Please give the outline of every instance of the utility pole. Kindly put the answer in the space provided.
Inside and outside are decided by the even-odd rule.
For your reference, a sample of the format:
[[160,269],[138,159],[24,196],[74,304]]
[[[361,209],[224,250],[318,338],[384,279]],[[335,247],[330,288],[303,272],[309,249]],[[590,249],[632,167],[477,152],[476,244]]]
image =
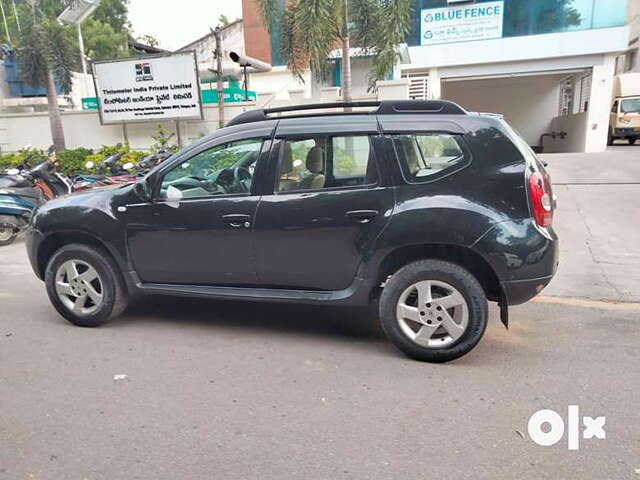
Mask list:
[[216,62],[216,72],[217,94],[218,108],[219,126],[221,129],[224,125],[224,109],[223,86],[222,51],[221,32],[222,28],[218,25],[213,31],[215,38],[215,50],[214,55]]

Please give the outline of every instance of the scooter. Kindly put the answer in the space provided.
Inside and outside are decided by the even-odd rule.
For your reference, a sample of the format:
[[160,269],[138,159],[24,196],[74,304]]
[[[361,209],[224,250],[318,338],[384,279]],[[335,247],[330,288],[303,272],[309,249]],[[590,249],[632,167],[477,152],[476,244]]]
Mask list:
[[26,158],[21,167],[8,170],[0,175],[0,246],[8,245],[14,241],[18,233],[28,225],[31,214],[35,208],[50,199],[60,195],[71,193],[71,182],[63,175],[55,172],[55,158],[51,158],[31,168],[27,168],[29,165]]
[[[105,159],[100,165],[100,170],[108,170],[112,175],[90,174],[92,175],[78,175],[73,178],[73,191],[79,191],[91,188],[117,184],[134,182],[139,176],[144,174],[163,161],[172,154],[168,152],[160,152],[145,156],[136,164],[129,162],[122,165],[117,163],[123,154],[115,154]],[[94,167],[93,162],[89,161],[84,165],[89,169]]]
[[[99,169],[108,171],[111,175],[103,174],[83,174],[73,177],[73,191],[80,191],[103,186],[132,182],[136,180],[136,176],[128,172],[135,165],[130,162],[123,165],[116,163],[123,156],[122,152],[108,157],[100,164]],[[95,165],[90,161],[84,165],[89,169]]]

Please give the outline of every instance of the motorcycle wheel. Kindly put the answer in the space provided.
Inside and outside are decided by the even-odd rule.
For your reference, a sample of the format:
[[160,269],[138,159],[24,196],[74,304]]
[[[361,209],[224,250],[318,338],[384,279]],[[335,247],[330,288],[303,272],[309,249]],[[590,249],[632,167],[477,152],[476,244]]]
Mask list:
[[14,230],[10,228],[0,228],[0,246],[5,246],[11,244],[15,240],[17,236],[17,232]]

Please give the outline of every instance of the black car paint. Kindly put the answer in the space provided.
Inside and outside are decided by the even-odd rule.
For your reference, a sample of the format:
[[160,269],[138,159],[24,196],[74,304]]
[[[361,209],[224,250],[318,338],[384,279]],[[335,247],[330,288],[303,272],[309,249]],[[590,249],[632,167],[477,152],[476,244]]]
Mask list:
[[[130,291],[197,296],[316,303],[368,304],[372,290],[379,285],[382,265],[397,249],[425,245],[447,245],[470,250],[484,259],[500,282],[503,291],[497,302],[514,305],[528,300],[550,281],[558,263],[557,240],[552,228],[540,228],[531,220],[525,183],[526,162],[497,118],[474,115],[346,115],[270,120],[227,127],[198,142],[151,171],[144,179],[152,188],[153,201],[142,200],[133,185],[61,198],[43,205],[33,217],[26,244],[35,273],[42,279],[51,235],[85,234],[106,248],[118,264]],[[318,132],[370,134],[380,175],[376,186],[310,192],[274,193],[278,160],[275,152],[279,136]],[[170,167],[214,145],[255,137],[265,138],[250,193],[189,200],[173,205],[157,198],[159,180]],[[390,136],[396,133],[444,131],[460,135],[471,159],[465,165],[418,184],[408,184],[403,177]],[[347,211],[377,211],[374,220],[362,223],[346,217]],[[231,214],[247,215],[248,228],[229,225],[222,217]]]

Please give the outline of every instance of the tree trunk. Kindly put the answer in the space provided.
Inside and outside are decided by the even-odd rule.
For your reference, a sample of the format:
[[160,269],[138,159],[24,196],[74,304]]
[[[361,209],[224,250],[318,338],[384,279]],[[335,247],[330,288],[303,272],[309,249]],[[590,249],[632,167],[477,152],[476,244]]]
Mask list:
[[66,148],[65,140],[61,116],[60,110],[57,98],[54,78],[52,73],[49,69],[47,72],[47,94],[49,117],[51,134],[55,151],[60,152]]
[[350,45],[350,36],[348,32],[346,32],[342,40],[342,61],[341,65],[342,83],[342,96],[344,102],[352,102],[352,97],[351,88],[352,84],[351,79],[351,68]]

